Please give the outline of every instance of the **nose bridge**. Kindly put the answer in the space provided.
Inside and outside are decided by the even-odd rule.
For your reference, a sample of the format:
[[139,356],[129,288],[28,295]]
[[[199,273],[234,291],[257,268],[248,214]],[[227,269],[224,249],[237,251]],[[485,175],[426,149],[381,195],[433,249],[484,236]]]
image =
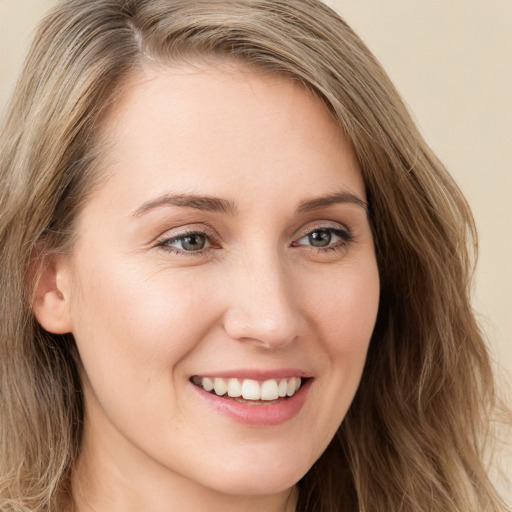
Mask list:
[[259,251],[242,257],[232,270],[234,274],[233,279],[235,286],[232,292],[229,309],[226,313],[225,324],[226,331],[232,338],[237,339],[251,340],[269,348],[284,346],[294,340],[300,333],[301,320],[294,293],[292,277],[276,250]]

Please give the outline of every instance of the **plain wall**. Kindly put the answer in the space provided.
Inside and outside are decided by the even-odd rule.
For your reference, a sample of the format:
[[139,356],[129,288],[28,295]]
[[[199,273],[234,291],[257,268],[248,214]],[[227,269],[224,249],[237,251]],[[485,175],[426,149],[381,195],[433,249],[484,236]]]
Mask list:
[[[474,305],[486,333],[494,359],[502,368],[501,381],[509,381],[512,374],[512,0],[332,0],[326,2],[337,9],[377,56],[405,99],[427,140],[449,169],[466,195],[473,210],[480,236],[480,256],[477,270]],[[55,0],[0,0],[0,110],[3,110],[27,49],[31,31],[46,10],[54,4]]]

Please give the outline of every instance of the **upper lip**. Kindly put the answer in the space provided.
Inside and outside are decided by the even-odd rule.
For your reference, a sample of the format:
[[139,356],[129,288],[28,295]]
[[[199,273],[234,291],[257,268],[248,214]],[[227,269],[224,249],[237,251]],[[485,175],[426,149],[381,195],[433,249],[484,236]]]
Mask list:
[[303,369],[291,368],[281,368],[277,369],[238,369],[217,371],[212,371],[205,373],[200,373],[193,375],[198,377],[219,378],[227,378],[250,379],[261,381],[272,379],[297,377],[304,378],[309,378],[313,377],[312,373]]

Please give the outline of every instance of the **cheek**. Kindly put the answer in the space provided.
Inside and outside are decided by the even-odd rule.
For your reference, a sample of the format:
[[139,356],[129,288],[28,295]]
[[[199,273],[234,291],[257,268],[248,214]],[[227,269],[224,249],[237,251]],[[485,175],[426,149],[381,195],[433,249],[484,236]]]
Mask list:
[[143,273],[135,266],[125,265],[121,262],[110,262],[104,260],[93,267],[81,266],[80,292],[73,306],[74,334],[85,369],[91,379],[96,378],[114,379],[131,385],[144,379],[147,383],[162,376],[170,380],[174,368],[200,341],[216,318],[215,306],[209,289],[205,286],[199,289],[183,278],[158,270],[152,273]]
[[368,258],[368,260],[359,262],[352,267],[346,268],[339,272],[332,272],[328,279],[323,279],[323,287],[310,288],[317,291],[309,293],[308,310],[312,312],[312,320],[315,325],[315,330],[320,333],[327,352],[333,361],[342,363],[347,360],[355,358],[359,360],[364,359],[376,320],[379,302],[379,277],[377,267],[374,258]]
[[346,267],[344,272],[334,273],[325,281],[321,291],[315,286],[316,293],[309,293],[308,309],[311,315],[310,320],[323,348],[317,352],[317,366],[326,370],[319,375],[322,392],[321,398],[326,405],[316,416],[317,438],[322,440],[320,447],[325,448],[337,431],[351,404],[360,382],[372,333],[375,325],[379,301],[379,277],[375,261],[371,260],[366,264],[357,266],[350,270]]
[[175,432],[179,425],[173,420],[188,410],[181,397],[184,384],[182,363],[204,338],[216,319],[214,295],[206,286],[199,290],[191,284],[189,279],[158,270],[152,273],[143,273],[133,265],[96,260],[95,270],[85,265],[81,267],[80,292],[74,305],[75,328],[74,333],[83,366],[82,379],[89,421],[100,426],[104,425],[105,412],[117,429],[136,444],[147,436],[156,439],[165,439],[164,432]]

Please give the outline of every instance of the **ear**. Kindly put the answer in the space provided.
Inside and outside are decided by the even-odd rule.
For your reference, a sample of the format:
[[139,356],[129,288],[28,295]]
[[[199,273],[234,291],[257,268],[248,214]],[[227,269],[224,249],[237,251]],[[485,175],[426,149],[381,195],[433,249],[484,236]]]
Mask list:
[[70,305],[70,267],[68,259],[64,256],[60,255],[48,255],[41,258],[38,263],[37,279],[35,283],[32,304],[33,311],[36,318],[39,323],[46,331],[56,334],[65,334],[71,332],[72,328]]

